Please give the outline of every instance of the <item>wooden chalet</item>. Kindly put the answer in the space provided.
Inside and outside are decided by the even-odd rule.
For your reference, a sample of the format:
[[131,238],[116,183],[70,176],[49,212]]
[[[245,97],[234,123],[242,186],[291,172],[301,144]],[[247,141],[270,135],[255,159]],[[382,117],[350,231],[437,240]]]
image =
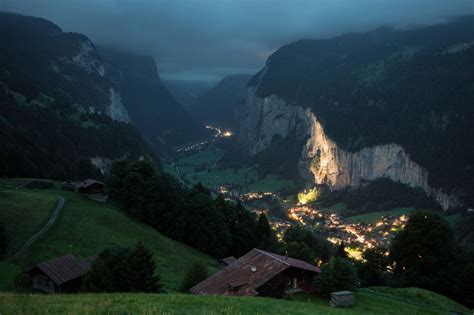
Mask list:
[[40,263],[28,270],[27,273],[31,276],[32,284],[32,288],[51,293],[66,293],[79,291],[82,284],[82,278],[88,271],[92,263],[95,259],[95,255],[80,261],[73,256],[69,254],[44,262]]
[[92,179],[88,179],[78,183],[76,187],[79,192],[85,194],[104,194],[105,192],[105,184],[99,181]]
[[247,296],[263,296],[281,298],[288,294],[299,292],[313,292],[313,279],[320,273],[320,269],[313,265],[297,259],[283,256],[257,249],[254,249],[249,252],[220,270],[216,273],[190,289],[190,293],[202,295],[224,295]]

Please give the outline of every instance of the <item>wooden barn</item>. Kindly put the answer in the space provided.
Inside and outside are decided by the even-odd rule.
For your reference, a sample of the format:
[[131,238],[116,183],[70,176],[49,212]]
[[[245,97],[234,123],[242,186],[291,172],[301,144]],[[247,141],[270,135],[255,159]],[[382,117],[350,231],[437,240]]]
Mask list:
[[40,263],[28,270],[27,273],[31,276],[32,284],[32,288],[51,293],[67,293],[80,291],[79,290],[82,284],[82,278],[88,271],[96,256],[89,257],[81,261],[78,260],[73,256],[69,254],[44,262]]
[[93,179],[87,179],[82,182],[78,183],[77,188],[77,189],[80,193],[87,194],[104,194],[105,192],[105,184],[99,181],[97,181]]
[[216,273],[190,289],[190,293],[202,295],[224,295],[247,296],[261,296],[281,298],[288,294],[300,292],[313,292],[313,280],[320,272],[319,268],[303,261],[283,256],[257,249],[254,249],[249,252],[220,270]]

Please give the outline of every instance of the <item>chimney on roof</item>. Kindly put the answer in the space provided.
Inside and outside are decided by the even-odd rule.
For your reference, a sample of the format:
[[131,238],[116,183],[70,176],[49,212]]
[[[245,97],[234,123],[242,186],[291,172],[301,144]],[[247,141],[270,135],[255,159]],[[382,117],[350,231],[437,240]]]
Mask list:
[[285,260],[288,260],[288,251],[285,251]]

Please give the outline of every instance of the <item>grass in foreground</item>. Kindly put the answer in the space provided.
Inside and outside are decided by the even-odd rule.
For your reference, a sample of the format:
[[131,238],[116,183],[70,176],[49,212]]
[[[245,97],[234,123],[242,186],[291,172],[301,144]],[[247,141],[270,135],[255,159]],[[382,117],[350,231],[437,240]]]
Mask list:
[[[381,293],[376,289],[361,289],[356,294],[356,306],[351,309],[335,309],[328,306],[328,300],[307,295],[297,297],[297,301],[279,300],[269,298],[214,296],[202,296],[175,294],[86,294],[64,295],[36,295],[0,294],[0,313],[5,314],[25,314],[66,313],[70,314],[113,313],[181,314],[315,314],[448,314],[453,311],[463,314],[470,314],[469,310],[439,295],[420,289],[399,289],[402,293],[388,291]],[[426,299],[412,301],[414,292],[421,296],[426,296]],[[405,297],[405,301],[396,298],[400,294]],[[443,301],[448,301],[445,305]],[[392,289],[387,290],[398,291]]]
[[[19,238],[19,232],[10,227],[26,223],[31,224],[36,223],[35,211],[48,215],[52,210],[51,203],[40,204],[36,207],[26,207],[24,215],[20,216],[16,215],[16,208],[9,206],[18,203],[27,203],[38,196],[50,197],[56,201],[55,195],[62,195],[66,200],[66,204],[56,223],[21,257],[12,263],[23,268],[33,265],[39,262],[70,253],[80,258],[97,254],[106,247],[114,245],[132,246],[140,239],[154,253],[157,264],[157,272],[160,276],[165,290],[177,290],[185,273],[195,260],[202,260],[211,272],[217,268],[216,260],[182,243],[173,240],[163,235],[147,225],[134,221],[116,207],[110,204],[105,204],[93,201],[77,193],[53,190],[17,190],[13,188],[1,188],[6,195],[15,194],[16,199],[11,199],[0,196],[3,217],[7,219],[4,223],[8,232],[8,236],[13,239]],[[0,274],[14,269],[11,265],[0,264]],[[2,283],[3,287],[11,288],[11,283]]]

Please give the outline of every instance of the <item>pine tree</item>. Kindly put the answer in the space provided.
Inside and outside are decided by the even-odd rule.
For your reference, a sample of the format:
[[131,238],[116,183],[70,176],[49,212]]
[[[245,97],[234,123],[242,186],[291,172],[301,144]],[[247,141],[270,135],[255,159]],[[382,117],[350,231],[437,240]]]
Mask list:
[[200,261],[195,261],[191,266],[182,282],[181,287],[181,291],[184,292],[188,292],[190,288],[201,282],[207,278],[208,277],[208,273],[205,265]]
[[348,257],[347,252],[345,250],[345,244],[346,243],[342,242],[341,243],[337,248],[335,255],[335,257],[337,257],[347,259]]
[[8,244],[8,240],[6,232],[3,224],[0,224],[0,259],[4,257],[6,253],[6,251]]
[[332,292],[337,291],[349,290],[352,291],[356,289],[358,285],[359,281],[357,275],[356,269],[350,262],[345,259],[338,257],[334,257],[329,263],[325,265],[321,268],[321,272],[319,276],[315,278],[316,286],[320,291],[323,295],[328,295]]
[[276,239],[273,230],[272,230],[265,213],[261,213],[258,218],[256,229],[256,236],[257,246],[261,249],[272,251],[276,249]]
[[135,246],[131,253],[127,268],[127,279],[129,287],[129,291],[134,292],[158,292],[161,288],[159,275],[155,275],[156,265],[153,255],[144,245],[142,242],[138,242]]
[[106,264],[103,258],[99,255],[96,259],[87,273],[83,281],[83,291],[90,292],[110,292],[110,282],[108,269]]

